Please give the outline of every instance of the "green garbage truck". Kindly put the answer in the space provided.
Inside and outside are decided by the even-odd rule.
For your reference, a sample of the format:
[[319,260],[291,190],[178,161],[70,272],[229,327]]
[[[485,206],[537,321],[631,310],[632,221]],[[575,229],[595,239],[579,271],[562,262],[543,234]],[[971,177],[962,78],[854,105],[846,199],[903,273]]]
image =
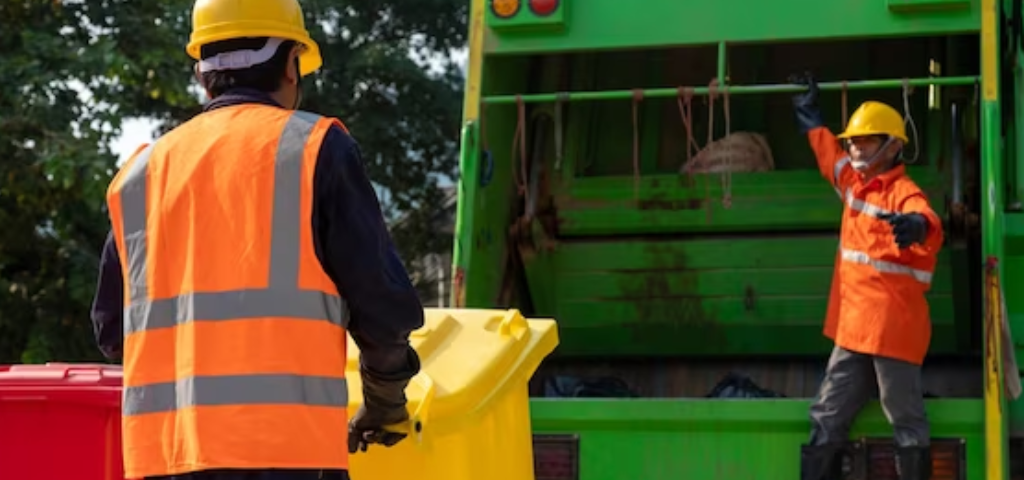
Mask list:
[[[452,295],[454,307],[517,308],[530,317],[556,318],[562,342],[531,380],[531,412],[537,480],[779,480],[800,478],[799,451],[809,432],[808,406],[820,383],[832,343],[822,335],[843,207],[817,168],[806,137],[798,133],[789,97],[805,88],[788,82],[790,74],[811,71],[819,82],[826,124],[839,132],[853,108],[871,98],[903,111],[910,139],[905,152],[908,170],[943,219],[946,238],[929,294],[933,335],[923,374],[932,433],[933,479],[995,480],[1024,477],[1024,404],[1009,387],[1021,379],[1015,361],[1024,333],[1024,63],[1021,0],[720,0],[713,2],[670,0],[470,0],[470,45],[462,131]],[[876,400],[858,418],[843,458],[844,479],[895,479],[892,432]]]

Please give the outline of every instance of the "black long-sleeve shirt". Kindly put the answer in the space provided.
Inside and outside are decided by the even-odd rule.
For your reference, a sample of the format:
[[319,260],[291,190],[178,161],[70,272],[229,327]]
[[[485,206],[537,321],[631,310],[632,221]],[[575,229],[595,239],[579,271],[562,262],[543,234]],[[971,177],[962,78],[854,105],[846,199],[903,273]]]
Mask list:
[[[366,174],[359,148],[355,140],[340,128],[332,126],[323,139],[314,174],[312,217],[312,228],[315,252],[325,271],[346,299],[351,315],[348,331],[360,348],[364,368],[393,378],[413,376],[419,363],[409,359],[408,333],[423,326],[423,308],[398,255],[385,225],[376,195]],[[98,284],[91,314],[98,346],[108,358],[120,358],[123,341],[123,277],[113,236],[108,234],[101,258]],[[205,111],[246,103],[255,103],[279,106],[267,95],[257,91],[238,89],[218,97],[206,105]]]

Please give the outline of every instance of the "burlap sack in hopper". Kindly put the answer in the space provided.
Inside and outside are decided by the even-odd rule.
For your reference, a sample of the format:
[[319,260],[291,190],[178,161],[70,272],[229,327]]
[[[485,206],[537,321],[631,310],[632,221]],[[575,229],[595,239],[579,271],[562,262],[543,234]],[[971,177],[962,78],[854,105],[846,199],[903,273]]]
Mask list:
[[747,132],[735,132],[709,144],[690,160],[681,167],[680,172],[685,174],[702,173],[749,172],[761,172],[774,170],[774,161],[770,147],[765,137],[759,133]]

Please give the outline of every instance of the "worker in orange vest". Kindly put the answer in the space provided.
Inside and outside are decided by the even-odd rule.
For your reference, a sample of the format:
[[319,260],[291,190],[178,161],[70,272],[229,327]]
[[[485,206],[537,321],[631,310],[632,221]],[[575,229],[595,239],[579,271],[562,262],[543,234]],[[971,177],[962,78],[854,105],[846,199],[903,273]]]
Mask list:
[[810,410],[811,432],[810,442],[801,449],[802,480],[838,479],[840,464],[837,460],[847,440],[850,425],[877,387],[883,409],[894,430],[897,471],[901,480],[925,480],[931,477],[930,435],[923,397],[921,366],[929,346],[931,331],[927,293],[943,241],[942,224],[921,189],[907,176],[900,155],[908,140],[902,115],[892,107],[876,101],[865,102],[852,114],[845,131],[836,138],[825,126],[817,104],[818,86],[810,74],[793,78],[793,82],[809,87],[793,99],[800,130],[808,137],[822,175],[830,182],[844,204],[837,257],[825,333],[835,343],[820,390]]
[[[209,480],[291,480],[348,478],[348,455],[377,442],[391,447],[405,436],[384,427],[408,421],[404,388],[421,367],[408,335],[423,324],[423,309],[387,232],[373,188],[366,175],[357,145],[341,121],[298,110],[301,78],[321,68],[320,50],[307,32],[297,0],[197,0],[192,13],[193,29],[186,52],[197,61],[195,71],[210,100],[202,113],[135,153],[111,182],[107,195],[112,231],[105,250],[93,316],[102,350],[110,356],[124,355],[123,441],[127,478]],[[363,403],[350,420],[346,374],[348,332],[360,348]],[[123,340],[109,334],[123,326]]]

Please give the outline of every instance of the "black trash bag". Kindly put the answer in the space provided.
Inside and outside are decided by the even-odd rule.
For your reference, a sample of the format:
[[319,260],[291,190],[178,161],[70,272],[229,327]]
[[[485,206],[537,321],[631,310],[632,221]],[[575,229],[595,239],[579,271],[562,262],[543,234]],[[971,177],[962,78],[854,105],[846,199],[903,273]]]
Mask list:
[[749,377],[735,373],[729,373],[714,387],[710,393],[706,395],[706,398],[784,398],[785,396],[777,392],[763,388],[755,384]]
[[553,376],[547,378],[544,385],[544,396],[560,398],[631,398],[640,396],[629,388],[628,384],[620,379],[612,377],[601,377],[585,379],[571,376]]

